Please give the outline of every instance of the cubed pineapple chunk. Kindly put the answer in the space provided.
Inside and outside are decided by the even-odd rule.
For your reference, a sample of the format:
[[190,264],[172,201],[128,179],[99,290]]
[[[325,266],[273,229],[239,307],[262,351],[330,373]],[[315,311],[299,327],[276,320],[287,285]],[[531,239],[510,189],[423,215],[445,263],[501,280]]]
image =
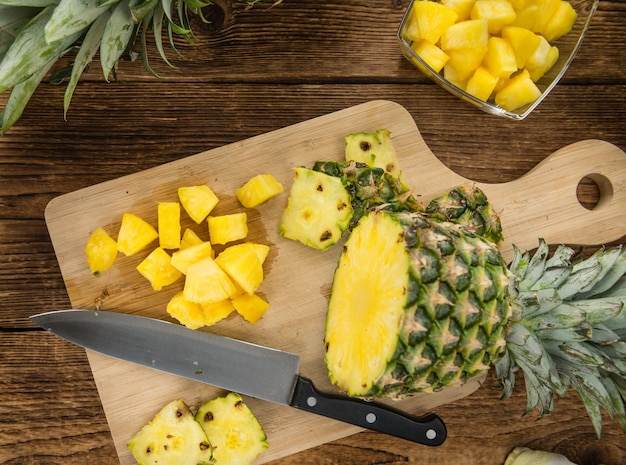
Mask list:
[[536,82],[547,72],[555,65],[558,60],[559,56],[559,49],[555,46],[551,46],[548,52],[542,65],[538,66],[532,67],[527,66],[526,68],[529,72],[531,79]]
[[164,287],[174,283],[181,277],[181,272],[171,264],[171,257],[163,248],[157,247],[143,260],[139,264],[136,269],[148,280],[155,291],[159,291]]
[[487,52],[487,46],[484,47],[480,47],[468,49],[457,49],[448,51],[449,59],[447,66],[453,67],[455,71],[455,80],[464,81],[468,79],[481,64]]
[[484,59],[483,64],[494,76],[507,78],[512,74],[517,71],[517,60],[513,49],[508,41],[500,37],[493,36],[489,38],[488,43],[487,52]]
[[418,37],[433,44],[438,42],[443,32],[449,27],[454,24],[457,19],[457,13],[453,10],[440,3],[431,1],[418,1],[413,4],[413,21],[417,22]]
[[544,28],[546,28],[552,17],[560,6],[562,0],[535,0],[534,4],[535,3],[538,7],[538,11],[534,31],[538,33],[543,35]]
[[191,246],[200,244],[204,242],[192,229],[186,228],[183,234],[180,245],[179,249],[182,250]]
[[208,216],[208,226],[210,239],[211,243],[223,245],[230,242],[246,238],[248,233],[247,219],[247,215],[244,211],[240,213],[236,213],[218,216]]
[[167,305],[166,309],[167,313],[185,326],[191,329],[198,329],[206,325],[204,309],[200,304],[185,300],[183,291],[182,291],[175,294],[170,300]]
[[441,48],[445,51],[457,49],[465,49],[483,47],[487,46],[489,36],[487,19],[478,19],[476,20],[468,20],[455,23],[444,31],[441,38]]
[[243,294],[232,299],[232,303],[235,309],[244,319],[253,324],[257,322],[269,308],[269,303],[256,294]]
[[176,400],[171,402],[155,415],[153,419],[131,438],[127,445],[138,464],[176,464],[180,465],[187,464],[209,464],[214,462],[212,447],[204,430],[187,405],[181,400]]
[[510,79],[506,86],[497,92],[495,96],[495,103],[506,110],[511,111],[515,110],[535,101],[541,96],[541,92],[533,82],[527,70],[522,70],[521,72]]
[[163,249],[178,249],[180,246],[181,236],[180,213],[180,204],[177,202],[159,202],[157,209],[159,244]]
[[471,10],[476,0],[441,0],[442,4],[453,10],[457,13],[457,22],[466,20],[470,19]]
[[569,32],[572,28],[577,18],[577,13],[570,3],[565,0],[561,0],[554,12],[541,31],[542,35],[549,41],[552,42],[560,38]]
[[499,79],[482,66],[479,66],[467,82],[465,90],[468,93],[483,101],[487,101],[495,89]]
[[87,260],[91,273],[97,276],[102,272],[106,270],[112,266],[117,256],[118,248],[116,241],[102,228],[98,228],[91,233],[89,238],[85,247],[85,252],[87,256]]
[[206,326],[211,326],[215,324],[229,316],[235,309],[230,299],[226,299],[218,302],[206,303],[201,305],[204,312],[204,322]]
[[263,280],[263,274],[262,263],[256,250],[248,244],[244,243],[228,247],[216,257],[215,262],[227,273],[231,280],[243,289],[245,293],[252,294],[257,290]]
[[539,14],[539,6],[535,4],[530,4],[517,11],[516,17],[515,21],[510,25],[515,26],[522,27],[531,31],[532,32],[536,32],[536,25],[538,20]]
[[508,41],[512,48],[515,54],[517,66],[520,69],[524,68],[529,58],[539,46],[541,42],[541,37],[528,29],[516,26],[505,26],[502,30],[502,38]]
[[[431,68],[436,72],[440,71],[449,59],[448,55],[436,45],[424,39],[421,39],[416,42],[413,42],[411,46],[418,56]],[[425,3],[431,3],[430,1]]]
[[269,254],[270,249],[269,245],[251,242],[247,242],[241,245],[251,248],[257,256],[262,264],[264,263],[266,259]]
[[174,267],[178,269],[182,274],[186,275],[189,269],[192,265],[205,258],[215,256],[210,242],[202,242],[200,243],[177,251],[172,254],[171,263]]
[[218,199],[214,192],[206,185],[199,185],[195,186],[179,187],[178,194],[180,202],[190,218],[198,224],[202,223],[205,219],[218,203]]
[[236,292],[236,287],[223,269],[212,258],[206,257],[188,268],[183,291],[185,300],[201,304],[221,301],[227,299]]
[[124,213],[117,240],[118,250],[127,256],[131,256],[142,250],[159,237],[158,236],[157,230],[151,225],[141,218],[131,213]]
[[271,198],[283,192],[283,186],[270,174],[260,174],[255,176],[248,181],[236,191],[236,197],[245,208],[253,208],[265,202]]
[[490,34],[499,34],[502,27],[513,22],[516,18],[516,14],[511,3],[507,0],[476,0],[470,14],[471,19],[486,19],[488,22],[488,30]]

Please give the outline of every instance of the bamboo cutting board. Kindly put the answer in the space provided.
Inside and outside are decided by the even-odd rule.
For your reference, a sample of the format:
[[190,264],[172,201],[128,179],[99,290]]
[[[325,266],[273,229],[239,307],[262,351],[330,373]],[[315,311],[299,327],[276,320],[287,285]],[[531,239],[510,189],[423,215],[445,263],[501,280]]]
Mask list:
[[[270,302],[271,308],[254,326],[235,315],[205,330],[295,353],[301,356],[301,374],[312,379],[321,390],[335,392],[328,382],[323,362],[323,329],[327,300],[340,246],[321,253],[280,237],[277,231],[296,165],[312,166],[315,160],[342,159],[345,134],[389,128],[406,180],[425,202],[459,184],[472,182],[448,170],[427,147],[412,117],[402,106],[388,101],[373,101],[364,104],[57,197],[46,208],[46,222],[73,307],[127,312],[171,321],[164,308],[172,295],[182,289],[182,280],[156,294],[134,268],[150,251],[131,257],[119,255],[114,266],[97,279],[89,273],[83,249],[91,231],[102,226],[115,238],[123,212],[133,212],[155,225],[158,201],[177,201],[177,187],[207,183],[221,199],[213,214],[248,211],[249,240],[265,243],[272,248],[264,266],[266,278],[258,292]],[[549,243],[601,244],[619,239],[626,234],[626,154],[616,146],[597,140],[586,140],[560,149],[519,180],[503,184],[478,184],[501,213],[505,239],[502,252],[510,259],[513,245],[532,250],[541,236]],[[89,352],[88,357],[122,465],[135,463],[125,444],[166,403],[179,397],[194,408],[204,401],[225,393],[215,388]],[[268,434],[270,447],[255,463],[264,463],[359,431],[359,428],[287,407],[246,398]],[[236,188],[258,173],[272,173],[285,187],[283,194],[252,210],[241,208],[234,195]],[[479,380],[435,394],[423,394],[393,405],[418,414],[470,394],[481,385]],[[600,186],[601,200],[592,211],[580,206],[576,196],[576,185],[585,177],[590,177]],[[206,224],[196,225],[183,214],[183,224],[208,240]]]

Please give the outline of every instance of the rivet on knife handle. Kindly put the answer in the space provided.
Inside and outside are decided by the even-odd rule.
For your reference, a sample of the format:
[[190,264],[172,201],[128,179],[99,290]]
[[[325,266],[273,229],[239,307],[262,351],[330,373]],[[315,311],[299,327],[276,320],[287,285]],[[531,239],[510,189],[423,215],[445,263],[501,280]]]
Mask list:
[[368,429],[384,433],[418,443],[431,446],[438,446],[443,443],[447,435],[445,424],[438,416],[431,414],[419,417],[409,415],[382,405],[345,397],[329,395],[320,393],[308,379],[298,376],[293,397],[291,402],[291,406],[307,411],[342,421]]

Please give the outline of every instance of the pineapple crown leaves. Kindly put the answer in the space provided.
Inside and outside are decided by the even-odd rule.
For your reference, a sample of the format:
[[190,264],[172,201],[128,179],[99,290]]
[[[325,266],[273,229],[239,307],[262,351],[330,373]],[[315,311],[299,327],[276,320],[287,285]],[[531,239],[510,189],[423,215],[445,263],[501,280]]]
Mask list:
[[[6,105],[0,114],[1,134],[5,134],[20,117],[37,87],[57,61],[67,53],[74,52],[75,58],[68,68],[54,74],[51,82],[60,77],[70,76],[64,98],[65,118],[77,83],[98,50],[105,79],[115,73],[118,61],[127,52],[133,61],[140,57],[145,69],[154,76],[158,77],[149,64],[147,54],[147,33],[152,30],[156,47],[163,61],[173,67],[166,55],[162,35],[167,35],[171,49],[182,58],[174,43],[174,35],[181,35],[189,44],[194,44],[194,36],[190,24],[191,15],[199,16],[201,20],[207,22],[201,9],[212,3],[208,0],[0,0],[0,93],[10,91]],[[251,6],[263,0],[238,0]],[[133,50],[139,41],[139,53]]]
[[620,428],[626,430],[626,247],[601,248],[589,257],[561,244],[550,257],[548,245],[542,240],[533,256],[516,250],[510,269],[516,278],[511,290],[514,315],[509,328],[505,352],[495,364],[496,376],[502,387],[505,400],[511,395],[515,382],[515,371],[522,370],[528,395],[526,414],[537,408],[540,417],[550,413],[554,406],[554,396],[563,396],[570,386],[577,393],[590,417],[597,437],[601,437],[602,425],[601,407],[605,409]]

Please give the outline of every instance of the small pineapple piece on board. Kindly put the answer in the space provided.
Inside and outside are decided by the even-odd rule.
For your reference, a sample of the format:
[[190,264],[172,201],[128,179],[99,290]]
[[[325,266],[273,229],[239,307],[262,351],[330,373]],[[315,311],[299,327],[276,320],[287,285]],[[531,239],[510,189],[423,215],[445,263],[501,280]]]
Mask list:
[[426,1],[418,1],[413,4],[413,19],[416,23],[418,32],[420,38],[427,41],[432,44],[436,44],[439,40],[443,32],[457,20],[458,15],[454,10],[441,3]]
[[163,248],[157,247],[143,260],[139,264],[136,268],[151,284],[152,288],[156,291],[160,290],[164,287],[172,284],[180,278],[182,274],[178,269],[171,264],[171,257]]
[[180,212],[180,204],[177,202],[159,202],[157,209],[159,244],[163,249],[177,249],[180,247],[181,237]]
[[198,329],[206,325],[205,316],[203,307],[197,303],[185,300],[183,292],[182,291],[175,294],[170,300],[167,305],[166,310],[168,314],[190,329]]
[[246,243],[230,246],[225,249],[215,258],[215,262],[227,273],[231,280],[243,289],[245,293],[251,294],[255,292],[263,280],[263,270],[261,261],[256,251]]
[[299,241],[303,244],[320,250],[324,250],[338,242],[344,232],[348,227],[352,217],[352,209],[350,197],[340,178],[302,167],[296,167],[294,181],[291,188],[287,206],[283,213],[279,229],[279,233],[286,238]]
[[168,404],[128,442],[127,446],[140,465],[188,465],[209,464],[213,463],[213,454],[212,447],[203,428],[195,418],[188,406],[181,400],[175,400]]
[[237,465],[249,465],[265,450],[269,447],[267,436],[255,415],[244,402],[240,395],[235,393],[230,393],[225,396],[209,401],[200,406],[195,417],[197,422],[201,425],[214,448],[214,456],[216,464]]
[[230,299],[226,299],[218,302],[200,304],[204,314],[204,324],[207,326],[211,326],[222,320],[230,315],[235,309]]
[[236,197],[243,206],[247,208],[253,208],[261,204],[283,192],[283,186],[270,174],[260,174],[253,177],[242,186],[236,190]]
[[524,69],[518,74],[511,78],[504,88],[498,91],[495,96],[495,100],[496,104],[507,110],[511,111],[533,102],[541,96],[541,92],[533,82],[528,71]]
[[237,291],[236,287],[223,269],[211,258],[207,257],[192,265],[188,268],[183,291],[185,299],[197,303],[205,303],[218,302],[227,299]]
[[230,242],[246,238],[248,234],[247,215],[244,211],[239,213],[229,214],[217,216],[209,216],[207,220],[208,224],[209,234],[211,243],[223,245]]
[[346,161],[353,161],[365,163],[368,166],[381,168],[396,178],[401,178],[401,173],[397,155],[395,148],[391,139],[391,132],[387,129],[380,129],[371,133],[363,132],[350,134],[344,137],[345,143],[344,155]]
[[248,294],[244,293],[232,299],[232,304],[237,312],[238,313],[249,322],[253,324],[257,322],[269,308],[269,303],[267,302],[257,294]]
[[182,250],[191,246],[200,244],[204,242],[192,229],[186,228],[183,234],[180,245],[179,250]]
[[108,235],[103,228],[98,228],[91,233],[89,238],[85,247],[85,252],[87,256],[88,265],[92,274],[97,276],[102,272],[106,270],[112,266],[117,256],[118,248],[116,241]]
[[131,213],[124,213],[117,239],[118,250],[127,256],[131,256],[142,250],[159,237],[158,236],[157,230],[151,225],[141,218]]
[[185,248],[177,251],[172,254],[171,264],[178,269],[181,273],[186,275],[190,266],[207,257],[214,257],[214,252],[210,243],[211,242],[202,242],[202,243]]
[[178,194],[180,202],[190,218],[198,224],[202,223],[205,219],[218,203],[218,198],[214,192],[206,185],[198,185],[196,186],[187,186],[178,188]]

